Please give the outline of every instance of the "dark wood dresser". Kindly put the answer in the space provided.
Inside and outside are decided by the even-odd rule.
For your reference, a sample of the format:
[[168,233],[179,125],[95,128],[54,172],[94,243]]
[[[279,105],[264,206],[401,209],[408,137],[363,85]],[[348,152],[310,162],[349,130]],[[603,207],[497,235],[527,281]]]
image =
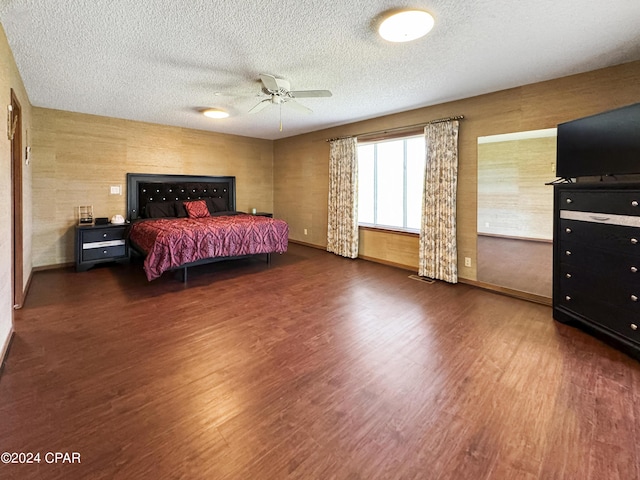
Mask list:
[[638,359],[640,348],[640,184],[597,183],[555,184],[554,205],[554,240],[553,315],[556,320],[566,323],[576,322],[585,326],[593,333],[599,334]]

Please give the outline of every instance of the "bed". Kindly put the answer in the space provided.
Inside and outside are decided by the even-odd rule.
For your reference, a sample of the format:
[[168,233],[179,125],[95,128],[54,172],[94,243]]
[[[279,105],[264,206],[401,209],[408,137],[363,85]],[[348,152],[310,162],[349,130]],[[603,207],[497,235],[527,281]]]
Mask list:
[[154,280],[169,270],[179,270],[186,282],[189,267],[222,260],[236,259],[256,255],[266,255],[266,261],[270,263],[272,253],[285,253],[288,245],[288,224],[282,220],[236,211],[235,194],[235,177],[139,174],[128,173],[127,178],[127,213],[131,223],[128,234],[130,246],[144,257],[144,270],[148,280]]

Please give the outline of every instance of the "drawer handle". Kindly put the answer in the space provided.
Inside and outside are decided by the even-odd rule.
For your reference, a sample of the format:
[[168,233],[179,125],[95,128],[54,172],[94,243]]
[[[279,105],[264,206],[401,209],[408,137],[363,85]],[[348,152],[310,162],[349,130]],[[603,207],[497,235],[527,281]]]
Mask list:
[[633,207],[637,207],[639,205],[638,201],[635,201],[635,200],[631,202],[631,204]]
[[638,327],[636,324],[632,323],[631,325],[630,323],[630,328],[635,331],[639,328]]
[[630,297],[630,298],[633,302],[637,302],[638,301],[638,297],[637,296],[632,294]]
[[104,250],[103,253],[104,254],[106,255],[108,252],[107,250]]
[[605,222],[609,220],[610,218],[611,217],[594,216],[590,216],[591,219],[596,221]]
[[571,198],[567,198],[566,200],[566,204],[567,202],[568,204],[572,203],[572,199]]
[[634,266],[632,266],[631,268],[630,266],[630,270],[632,273],[636,273],[638,272],[638,268]]
[[635,245],[636,244],[638,243],[638,240],[635,238],[631,238],[631,244]]
[[571,301],[572,297],[571,299],[571,296],[567,296],[569,295],[565,296],[565,300],[567,301]]
[[566,275],[566,279],[567,277],[568,279],[572,278],[572,274],[571,273],[567,273]]
[[107,233],[103,233],[103,238],[107,238]]
[[568,232],[568,234],[572,233],[572,232],[571,228],[567,228],[565,230],[567,234]]
[[568,250],[564,253],[568,256],[572,255],[571,251]]

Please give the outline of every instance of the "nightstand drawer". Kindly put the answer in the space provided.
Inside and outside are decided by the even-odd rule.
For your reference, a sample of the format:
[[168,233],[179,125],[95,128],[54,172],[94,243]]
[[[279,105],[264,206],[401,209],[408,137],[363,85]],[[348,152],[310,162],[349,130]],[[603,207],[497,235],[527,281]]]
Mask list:
[[82,261],[92,261],[102,259],[113,259],[119,257],[123,257],[127,255],[126,247],[123,243],[122,245],[87,249],[83,249],[82,254]]
[[104,228],[96,230],[88,230],[82,232],[82,243],[97,242],[124,239],[125,235],[125,227],[119,228],[115,228]]

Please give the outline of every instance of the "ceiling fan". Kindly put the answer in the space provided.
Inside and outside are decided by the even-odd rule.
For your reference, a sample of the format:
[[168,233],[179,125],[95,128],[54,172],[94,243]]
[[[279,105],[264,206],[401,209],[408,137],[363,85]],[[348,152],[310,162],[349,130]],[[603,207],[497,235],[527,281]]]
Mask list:
[[254,114],[262,110],[271,105],[280,105],[285,104],[303,113],[311,113],[312,110],[294,100],[298,98],[327,97],[331,97],[332,93],[328,90],[302,90],[294,91],[290,90],[290,82],[286,80],[278,78],[272,75],[264,74],[259,75],[263,85],[262,92],[269,97],[263,100],[249,110],[250,113]]

